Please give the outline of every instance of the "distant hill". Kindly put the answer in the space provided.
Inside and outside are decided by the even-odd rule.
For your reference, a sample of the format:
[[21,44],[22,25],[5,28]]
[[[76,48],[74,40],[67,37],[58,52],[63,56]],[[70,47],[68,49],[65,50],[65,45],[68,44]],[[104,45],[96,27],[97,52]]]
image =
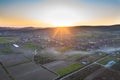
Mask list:
[[[120,31],[120,24],[117,24],[117,25],[103,26],[79,26],[69,27],[67,28],[74,29],[87,29],[92,30],[90,29],[94,30],[98,30],[96,29],[100,30],[113,31]],[[41,28],[29,27],[19,28],[5,27],[0,27],[0,31],[16,31],[16,30],[24,32],[28,31],[39,30],[52,29],[56,29],[51,27],[52,28]]]

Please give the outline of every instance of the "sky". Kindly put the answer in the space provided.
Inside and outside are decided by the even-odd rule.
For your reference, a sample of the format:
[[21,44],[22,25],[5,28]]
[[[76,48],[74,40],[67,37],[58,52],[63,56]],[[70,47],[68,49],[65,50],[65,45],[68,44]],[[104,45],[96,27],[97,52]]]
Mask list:
[[49,27],[66,26],[72,26],[91,25],[107,25],[120,24],[120,0],[0,0],[0,26],[5,27],[30,27],[28,26],[37,27]]

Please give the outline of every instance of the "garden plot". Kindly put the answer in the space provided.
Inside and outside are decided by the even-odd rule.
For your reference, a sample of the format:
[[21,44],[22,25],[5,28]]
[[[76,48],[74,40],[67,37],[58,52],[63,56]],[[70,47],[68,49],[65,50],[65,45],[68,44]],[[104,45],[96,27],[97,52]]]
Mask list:
[[0,64],[0,80],[10,80],[7,74],[4,70]]
[[54,74],[45,69],[44,69],[38,65],[32,62],[28,63],[27,63],[19,65],[13,67],[9,67],[8,70],[15,79],[16,80],[51,80],[55,78],[56,77],[58,76]]
[[24,54],[10,54],[8,55],[1,55],[0,57],[0,61],[7,67],[13,66],[24,63],[29,62],[31,61],[25,57]]

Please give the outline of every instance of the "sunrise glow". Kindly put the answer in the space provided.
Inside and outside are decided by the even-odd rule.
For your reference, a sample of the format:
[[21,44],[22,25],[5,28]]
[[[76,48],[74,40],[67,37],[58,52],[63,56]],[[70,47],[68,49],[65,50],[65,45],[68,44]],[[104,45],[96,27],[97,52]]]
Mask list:
[[30,26],[37,27],[51,27],[72,26],[91,25],[108,25],[119,24],[120,22],[120,15],[119,7],[120,1],[118,0],[110,0],[112,1],[106,0],[4,0],[0,1],[0,26],[9,27],[26,27]]
[[57,6],[55,7],[57,8],[53,8],[54,7],[56,6],[53,6],[52,8],[48,8],[47,9],[45,13],[42,18],[43,21],[52,25],[56,27],[56,26],[60,26],[58,27],[63,26],[71,26],[75,25],[75,23],[80,21],[80,19],[79,15],[76,10],[72,9],[68,7],[63,8],[59,6]]

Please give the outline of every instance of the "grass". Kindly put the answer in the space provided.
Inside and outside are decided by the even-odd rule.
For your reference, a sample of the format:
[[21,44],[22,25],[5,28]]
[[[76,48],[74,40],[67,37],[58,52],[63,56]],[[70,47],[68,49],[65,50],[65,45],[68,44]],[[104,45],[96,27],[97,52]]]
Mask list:
[[61,76],[66,74],[79,68],[83,66],[82,64],[74,64],[70,66],[63,69],[57,71],[57,73]]
[[9,37],[0,37],[0,44],[3,44],[13,42],[17,42],[19,40],[17,38]]
[[26,43],[25,42],[24,47],[30,48],[30,49],[34,50],[38,48],[38,45],[31,43]]

